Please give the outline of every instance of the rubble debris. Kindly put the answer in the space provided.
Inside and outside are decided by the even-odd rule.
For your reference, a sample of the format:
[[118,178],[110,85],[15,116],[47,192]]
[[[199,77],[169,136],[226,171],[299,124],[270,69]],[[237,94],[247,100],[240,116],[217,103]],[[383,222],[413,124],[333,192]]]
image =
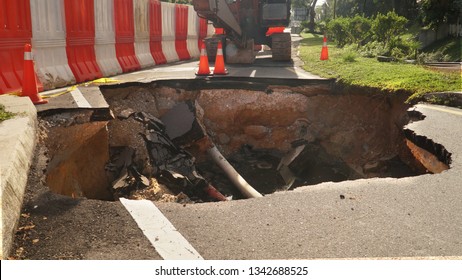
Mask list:
[[136,189],[140,189],[144,188],[149,187],[150,183],[148,178],[143,175],[138,171],[133,163],[133,159],[135,154],[135,150],[129,147],[120,147],[112,150],[116,150],[111,157],[111,162],[106,165],[106,172],[108,177],[112,183],[111,183],[114,193],[116,197],[124,196],[130,193],[131,190]]
[[145,134],[142,134],[146,144],[151,163],[154,168],[154,175],[162,182],[166,183],[170,189],[177,193],[184,192],[189,196],[200,197],[211,197],[216,200],[226,200],[226,198],[218,193],[197,171],[195,165],[195,158],[188,152],[174,144],[166,132],[166,127],[162,121],[151,115],[146,113],[135,113],[134,118],[144,124],[146,128]]
[[122,110],[117,116],[117,118],[122,119],[127,119],[135,113],[135,111],[130,108],[129,108]]
[[156,178],[151,178],[149,187],[133,191],[126,198],[139,200],[140,199],[146,199],[154,201],[168,202],[185,203],[192,203],[191,199],[185,194],[182,192],[176,195],[172,192],[164,185],[159,183]]
[[187,152],[181,149],[173,143],[165,132],[165,125],[158,119],[145,113],[135,113],[135,119],[143,123],[146,127],[146,132],[142,136],[146,143],[146,145],[150,159],[154,167],[154,172],[156,176],[160,176],[169,181],[175,181],[176,185],[179,185],[184,188],[203,183],[201,178],[196,172],[194,166],[194,157]]
[[112,147],[111,161],[106,166],[106,172],[112,186],[115,197],[121,197],[153,199],[162,201],[191,202],[191,197],[197,200],[218,201],[223,201],[228,200],[222,195],[201,176],[195,169],[195,159],[191,154],[174,144],[165,132],[166,128],[162,121],[147,113],[141,112],[134,112],[130,110],[117,117],[128,118],[132,117],[136,120],[142,123],[145,127],[144,133],[140,133],[145,143],[149,158],[148,164],[152,166],[152,174],[142,174],[138,171],[144,169],[144,166],[136,166],[135,162],[136,150],[130,147]]

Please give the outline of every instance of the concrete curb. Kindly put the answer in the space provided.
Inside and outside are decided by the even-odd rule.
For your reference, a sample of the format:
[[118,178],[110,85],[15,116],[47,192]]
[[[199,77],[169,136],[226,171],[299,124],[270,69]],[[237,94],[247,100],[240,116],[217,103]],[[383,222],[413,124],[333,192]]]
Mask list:
[[0,123],[0,188],[1,210],[0,214],[1,218],[0,258],[4,259],[8,257],[13,243],[15,231],[20,215],[25,188],[27,183],[28,173],[32,162],[34,149],[36,144],[37,118],[36,109],[28,97],[20,97],[8,95],[0,95],[0,104],[4,105],[7,111],[18,114],[13,118]]

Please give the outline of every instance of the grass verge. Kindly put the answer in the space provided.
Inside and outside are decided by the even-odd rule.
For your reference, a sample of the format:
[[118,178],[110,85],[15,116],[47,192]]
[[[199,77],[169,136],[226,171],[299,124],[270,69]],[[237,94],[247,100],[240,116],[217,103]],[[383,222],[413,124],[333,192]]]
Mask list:
[[300,43],[300,57],[304,62],[303,68],[307,71],[325,78],[335,78],[340,83],[349,86],[357,86],[370,87],[392,92],[400,91],[404,90],[410,94],[409,102],[413,102],[418,100],[426,93],[452,91],[461,91],[462,87],[461,72],[454,72],[448,73],[431,70],[419,65],[395,62],[380,62],[375,58],[367,58],[357,55],[352,60],[352,50],[347,48],[338,48],[329,44],[329,60],[325,61],[320,61],[320,55],[322,47],[322,35],[302,33],[303,40]]

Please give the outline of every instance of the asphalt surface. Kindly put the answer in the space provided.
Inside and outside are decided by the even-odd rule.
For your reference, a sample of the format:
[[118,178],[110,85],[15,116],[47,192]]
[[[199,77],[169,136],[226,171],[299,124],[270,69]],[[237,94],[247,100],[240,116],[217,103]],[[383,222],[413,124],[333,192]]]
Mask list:
[[[462,146],[459,141],[462,137],[462,110],[436,106],[418,105],[416,109],[426,116],[424,120],[409,124],[407,128],[444,146],[452,155],[451,169],[436,175],[425,175],[400,179],[388,178],[349,181],[338,183],[329,182],[313,186],[299,188],[294,191],[273,194],[260,198],[226,202],[197,204],[155,203],[175,227],[204,259],[290,259],[349,258],[462,258],[462,191]],[[38,162],[29,182],[20,226],[34,224],[34,229],[19,231],[13,254],[30,259],[162,259],[119,201],[113,202],[71,198],[50,193],[40,180],[40,162]],[[160,67],[114,77],[121,82],[147,82],[156,79],[182,78],[195,79],[194,71],[198,61]],[[305,72],[294,63],[273,68],[258,64],[249,68],[241,66],[228,66],[230,76],[240,76],[316,79],[320,78]],[[36,161],[40,161],[38,151]]]
[[[291,62],[272,62],[271,56],[261,51],[255,63],[251,65],[241,65],[237,64],[231,65],[227,64],[226,68],[229,74],[224,77],[240,77],[263,78],[294,79],[323,79],[320,77],[304,71],[301,67],[301,62],[295,57]],[[208,76],[195,76],[198,69],[198,61],[192,61],[190,62],[180,62],[168,65],[162,65],[149,69],[136,72],[120,75],[113,77],[121,83],[137,82],[142,83],[149,83],[155,80],[168,80],[173,78],[180,79],[213,79],[212,75]],[[210,61],[209,66],[213,73],[214,63]]]

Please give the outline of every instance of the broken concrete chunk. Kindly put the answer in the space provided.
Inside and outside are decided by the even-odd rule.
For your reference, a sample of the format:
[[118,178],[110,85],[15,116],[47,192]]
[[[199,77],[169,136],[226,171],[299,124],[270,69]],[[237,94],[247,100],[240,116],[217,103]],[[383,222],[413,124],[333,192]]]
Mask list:
[[165,130],[165,126],[163,122],[157,118],[148,113],[143,112],[139,112],[135,114],[134,115],[135,120],[139,121],[144,124],[145,124],[148,129],[155,129],[153,130],[164,132]]
[[126,168],[132,164],[134,153],[135,155],[135,150],[129,147],[113,147],[112,150],[111,161],[106,166],[106,171],[108,178],[112,182],[121,177],[123,173],[127,173]]
[[116,116],[120,119],[127,119],[131,117],[135,112],[135,111],[130,108],[123,110]]
[[[181,129],[194,127],[195,124],[189,118],[189,125],[178,128],[174,126],[179,124],[178,120],[183,120],[181,116],[195,117],[191,110],[195,106],[191,103],[180,103],[179,107],[177,106],[166,114],[166,123],[146,113],[135,113],[135,119],[145,124],[146,130],[142,136],[145,141],[151,163],[155,170],[155,176],[172,190],[176,193],[183,192],[190,196],[201,197],[204,199],[207,194],[206,192],[209,188],[209,183],[197,172],[195,164],[195,158],[189,153],[174,143],[168,133],[172,135],[184,136],[184,133],[178,133]],[[189,135],[193,138],[188,138],[188,141],[194,141],[198,139],[196,135],[201,135],[202,139],[203,133]],[[174,114],[178,110],[180,111],[179,115]]]

